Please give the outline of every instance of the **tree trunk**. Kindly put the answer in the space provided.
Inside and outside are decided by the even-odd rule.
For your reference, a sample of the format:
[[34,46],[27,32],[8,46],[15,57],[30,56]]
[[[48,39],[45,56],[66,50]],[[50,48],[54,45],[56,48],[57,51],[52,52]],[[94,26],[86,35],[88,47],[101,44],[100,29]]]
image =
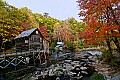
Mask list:
[[107,42],[107,45],[109,49],[110,55],[112,55],[112,50],[110,44],[110,42],[109,41],[105,41]]
[[114,41],[114,42],[117,47],[117,51],[120,52],[120,47],[117,37],[115,37],[113,41]]
[[[114,37],[113,41],[117,47],[117,51],[120,52],[120,47],[119,42],[117,37]],[[109,8],[111,11],[113,18],[115,19],[114,23],[117,25],[119,25],[118,20],[117,22],[116,17],[114,12],[112,8],[113,7],[109,7]],[[118,29],[118,30],[120,34],[120,29]],[[114,33],[113,30],[110,32]]]
[[[117,51],[120,52],[120,47],[118,39],[115,35],[113,38],[112,36],[112,39],[117,48]],[[113,29],[112,31],[111,29],[111,33],[114,33]]]

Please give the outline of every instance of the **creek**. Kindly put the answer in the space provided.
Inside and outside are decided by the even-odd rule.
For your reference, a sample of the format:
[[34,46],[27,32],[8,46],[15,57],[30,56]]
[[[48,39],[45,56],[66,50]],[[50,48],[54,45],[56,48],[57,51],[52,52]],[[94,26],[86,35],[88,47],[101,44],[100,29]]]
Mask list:
[[30,79],[37,80],[35,79],[40,80],[91,80],[90,78],[93,74],[95,72],[94,67],[91,66],[92,62],[92,61],[88,58],[92,55],[88,54],[85,53],[84,57],[82,54],[82,57],[76,58],[74,57],[70,59],[66,59],[58,63],[54,64],[53,64],[50,66],[46,68],[39,71],[35,71],[33,75]]

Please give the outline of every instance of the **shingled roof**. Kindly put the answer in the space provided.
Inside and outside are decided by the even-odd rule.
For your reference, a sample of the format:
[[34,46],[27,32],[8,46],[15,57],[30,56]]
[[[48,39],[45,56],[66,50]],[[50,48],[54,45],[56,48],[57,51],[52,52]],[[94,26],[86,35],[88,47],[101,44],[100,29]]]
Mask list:
[[24,31],[18,36],[13,39],[16,39],[29,36],[29,34],[30,36],[32,32],[33,32],[38,28],[34,28],[29,30]]

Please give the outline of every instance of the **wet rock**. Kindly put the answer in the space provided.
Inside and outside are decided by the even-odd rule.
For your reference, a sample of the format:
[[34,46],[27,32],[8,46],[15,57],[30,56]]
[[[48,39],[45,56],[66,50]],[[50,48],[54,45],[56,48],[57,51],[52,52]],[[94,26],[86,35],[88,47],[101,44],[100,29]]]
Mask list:
[[89,68],[86,67],[80,67],[81,70],[85,70]]
[[89,73],[85,71],[81,71],[81,73],[86,74],[87,74]]
[[104,71],[108,71],[112,68],[101,68],[98,70]]
[[[49,80],[56,80],[56,79],[55,75],[56,76],[60,78],[61,80],[61,78],[65,78],[66,77],[70,79],[66,79],[69,80],[70,80],[71,77],[71,79],[76,80],[76,79],[83,80],[81,79],[87,76],[91,75],[93,74],[91,74],[93,70],[91,68],[90,63],[91,65],[90,59],[92,59],[92,56],[88,54],[82,54],[84,55],[80,54],[76,54],[80,56],[79,57],[78,59],[73,59],[75,58],[71,59],[65,60],[64,61],[57,64],[52,65],[48,68],[47,69],[42,71],[43,72],[37,75],[42,75],[42,77],[39,77],[43,79],[44,78],[45,80],[46,77],[50,79]],[[54,79],[51,78],[54,77],[55,77]],[[45,73],[46,75],[47,76],[44,75]]]
[[116,73],[112,79],[113,80],[120,80],[120,73]]
[[87,57],[90,59],[91,59],[94,57],[92,56]]

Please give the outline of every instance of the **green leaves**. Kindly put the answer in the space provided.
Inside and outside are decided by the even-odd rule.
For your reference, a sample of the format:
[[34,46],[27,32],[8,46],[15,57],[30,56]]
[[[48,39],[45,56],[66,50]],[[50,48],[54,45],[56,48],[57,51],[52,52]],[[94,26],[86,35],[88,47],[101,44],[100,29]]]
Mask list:
[[21,23],[24,19],[24,22],[27,18],[28,17],[24,16],[23,12],[22,14],[21,11],[17,8],[15,8],[15,7],[8,4],[7,3],[0,0],[0,31],[1,43],[0,44],[2,44],[1,47],[2,48],[4,44],[4,43],[12,41],[16,35],[17,36],[19,34],[19,30],[21,26]]
[[[50,38],[52,43],[52,41],[55,42],[53,38],[53,36],[57,36],[56,35],[60,38],[60,36],[62,40],[71,41],[73,44],[73,40],[74,41],[78,42],[78,36],[79,32],[83,30],[82,24],[74,19],[75,18],[72,18],[62,21],[59,20],[51,17],[48,15],[47,17],[41,14],[35,13],[34,13],[29,9],[27,7],[21,8],[19,9],[13,6],[8,4],[9,3],[4,2],[1,0],[0,1],[0,35],[2,42],[2,43],[6,43],[8,41],[12,41],[16,35],[17,37],[21,32],[35,27],[36,28],[41,29],[41,30],[45,36]],[[55,35],[56,32],[60,30],[61,31],[60,35],[57,34]],[[46,26],[46,28],[42,28],[45,26]]]

